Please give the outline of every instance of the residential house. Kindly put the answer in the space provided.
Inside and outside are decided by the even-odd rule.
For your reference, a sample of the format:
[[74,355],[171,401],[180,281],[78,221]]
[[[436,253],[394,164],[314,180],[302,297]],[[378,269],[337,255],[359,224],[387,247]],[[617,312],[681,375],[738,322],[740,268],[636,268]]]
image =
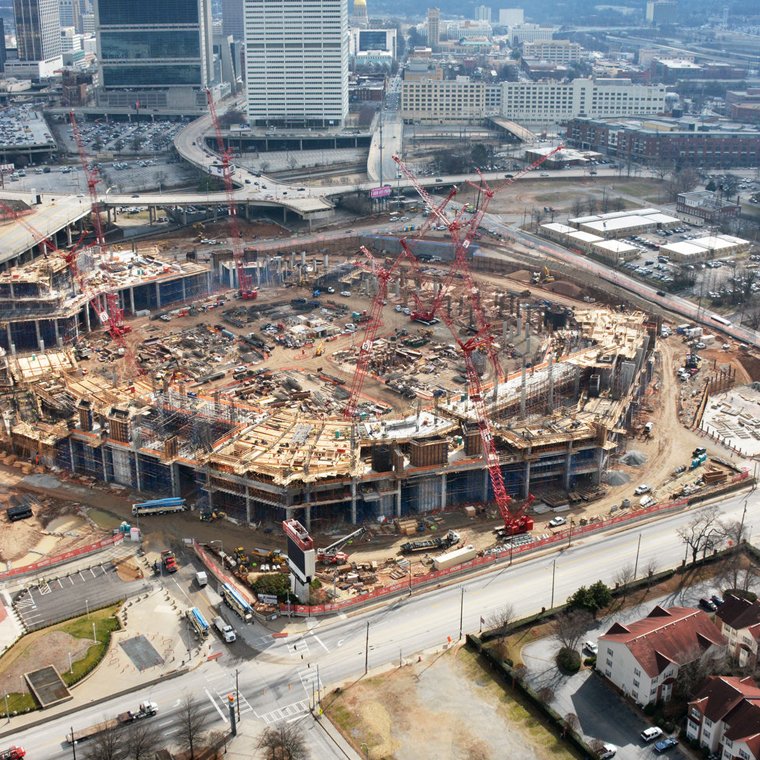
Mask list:
[[686,733],[688,738],[696,741],[711,752],[717,752],[722,760],[732,760],[737,757],[743,760],[760,760],[760,689],[750,677],[742,678],[722,676],[709,676],[688,706]]
[[738,662],[739,666],[756,666],[758,658],[758,648],[760,640],[760,601],[753,602],[730,593],[725,596],[724,604],[720,606],[716,614],[716,623],[721,626],[721,631],[728,641],[729,652]]
[[725,654],[727,641],[707,614],[697,609],[677,607],[666,609],[657,605],[647,617],[629,624],[615,623],[598,641],[597,669],[620,690],[640,705],[669,700],[680,669],[685,665],[699,661],[704,663]]

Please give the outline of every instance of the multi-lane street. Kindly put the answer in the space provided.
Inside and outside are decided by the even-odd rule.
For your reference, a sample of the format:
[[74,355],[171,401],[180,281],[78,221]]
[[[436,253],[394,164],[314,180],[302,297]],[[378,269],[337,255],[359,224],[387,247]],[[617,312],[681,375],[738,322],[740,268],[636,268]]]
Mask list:
[[[129,696],[117,698],[60,719],[53,718],[43,726],[15,733],[12,739],[26,747],[30,757],[63,758],[72,754],[63,739],[72,726],[81,727],[130,708],[143,699],[151,698],[162,708],[157,720],[168,740],[177,734],[177,716],[182,695],[191,694],[200,699],[214,729],[226,726],[226,699],[235,684],[235,668],[239,669],[242,721],[255,719],[264,723],[298,719],[308,712],[310,701],[320,692],[363,676],[366,666],[370,669],[392,667],[422,651],[441,648],[459,639],[460,621],[464,632],[478,630],[481,617],[487,618],[508,603],[522,616],[561,602],[578,587],[601,579],[611,584],[622,565],[634,563],[640,534],[639,569],[653,562],[659,568],[672,567],[684,560],[685,548],[676,531],[692,519],[695,509],[664,518],[586,538],[560,549],[425,593],[399,599],[389,606],[353,615],[303,621],[302,633],[278,640],[257,624],[250,632],[259,652],[250,660],[223,659],[207,663],[190,673]],[[752,537],[760,534],[760,523],[754,519],[758,503],[757,492],[744,492],[721,503],[724,518],[739,521],[747,503],[745,522]],[[327,742],[318,757],[334,757],[334,751]]]

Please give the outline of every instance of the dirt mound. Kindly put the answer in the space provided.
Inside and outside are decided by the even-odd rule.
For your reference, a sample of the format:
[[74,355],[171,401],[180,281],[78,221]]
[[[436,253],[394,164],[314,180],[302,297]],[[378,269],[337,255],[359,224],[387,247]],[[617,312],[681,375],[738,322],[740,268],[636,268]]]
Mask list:
[[552,292],[572,298],[579,298],[582,292],[582,289],[571,283],[563,281],[557,281],[547,285],[545,287]]
[[531,272],[524,270],[517,270],[509,275],[509,278],[518,282],[523,283],[530,283],[532,278]]
[[630,480],[630,476],[626,473],[620,471],[610,470],[603,475],[603,482],[612,486],[619,486],[627,484]]
[[623,456],[621,458],[621,462],[626,465],[637,467],[641,466],[646,463],[648,458],[646,454],[633,450],[628,452]]

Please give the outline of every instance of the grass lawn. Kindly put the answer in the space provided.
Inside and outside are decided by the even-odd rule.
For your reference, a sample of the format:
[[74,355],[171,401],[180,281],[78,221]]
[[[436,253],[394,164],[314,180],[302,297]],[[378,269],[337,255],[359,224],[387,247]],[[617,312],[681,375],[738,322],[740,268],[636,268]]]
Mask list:
[[[50,662],[56,666],[66,685],[70,687],[89,674],[103,658],[108,649],[112,633],[120,628],[120,624],[115,616],[121,605],[117,604],[90,612],[89,616],[84,615],[26,635],[19,640],[0,660],[0,682],[6,678],[12,681],[20,676],[15,666],[22,657],[27,656],[41,663]],[[59,650],[51,651],[49,639],[53,633],[60,632],[77,639],[88,639],[92,641],[94,623],[96,643],[91,644],[78,659],[72,661],[72,671],[68,670],[68,660],[67,653]],[[38,705],[30,693],[8,692],[8,708],[10,712],[26,712],[37,709]],[[4,701],[0,709],[4,710],[5,706]]]

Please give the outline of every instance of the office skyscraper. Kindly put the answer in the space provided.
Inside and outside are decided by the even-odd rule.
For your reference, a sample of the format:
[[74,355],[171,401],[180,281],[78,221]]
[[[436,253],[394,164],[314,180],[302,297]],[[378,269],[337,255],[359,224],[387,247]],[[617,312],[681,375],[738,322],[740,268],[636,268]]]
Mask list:
[[221,4],[222,14],[223,34],[226,36],[231,36],[236,40],[243,40],[245,35],[244,28],[244,19],[243,0],[222,0]]
[[59,15],[61,27],[73,27],[78,33],[82,32],[81,8],[79,0],[59,0]]
[[95,4],[95,19],[98,58],[101,72],[101,88],[99,98],[102,105],[133,108],[205,110],[206,104],[205,88],[213,82],[211,0],[98,0]]
[[245,0],[247,110],[251,122],[257,125],[322,128],[341,125],[348,112],[348,70],[349,44],[347,0]]
[[17,38],[18,56],[19,61],[45,61],[61,55],[61,43],[59,9],[58,0],[14,0],[13,4]]
[[428,35],[428,46],[435,51],[440,47],[440,10],[437,8],[429,8],[428,13],[427,27]]

